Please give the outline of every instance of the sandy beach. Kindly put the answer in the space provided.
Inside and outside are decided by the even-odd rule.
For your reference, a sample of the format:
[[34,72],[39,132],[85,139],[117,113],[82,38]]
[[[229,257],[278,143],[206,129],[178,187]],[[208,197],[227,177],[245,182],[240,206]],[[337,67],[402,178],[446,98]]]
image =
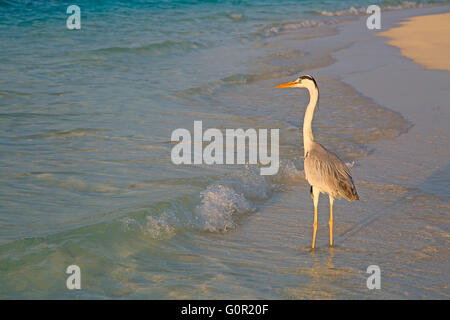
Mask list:
[[450,29],[450,13],[440,14],[413,17],[402,23],[400,27],[396,27],[384,32],[379,33],[380,36],[384,36],[391,39],[388,43],[400,48],[401,54],[424,66],[426,68],[444,70],[450,71],[450,38],[447,33]]

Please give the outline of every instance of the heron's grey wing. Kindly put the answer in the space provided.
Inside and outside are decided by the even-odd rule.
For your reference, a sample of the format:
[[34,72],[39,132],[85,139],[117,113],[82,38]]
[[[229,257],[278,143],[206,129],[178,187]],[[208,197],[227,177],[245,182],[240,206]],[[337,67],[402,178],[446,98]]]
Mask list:
[[350,201],[358,200],[359,198],[348,167],[339,159],[337,155],[327,150],[319,144],[315,144],[305,157],[304,168],[306,178],[311,185],[318,188],[322,192],[327,193],[336,198],[343,197]]

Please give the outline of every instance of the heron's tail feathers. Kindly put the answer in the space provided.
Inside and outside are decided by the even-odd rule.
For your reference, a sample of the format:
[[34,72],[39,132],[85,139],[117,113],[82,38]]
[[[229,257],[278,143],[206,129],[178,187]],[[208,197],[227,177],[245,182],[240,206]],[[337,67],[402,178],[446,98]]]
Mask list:
[[356,201],[354,200],[359,200],[359,196],[357,192],[356,188],[353,183],[353,181],[350,182],[352,183],[341,183],[341,189],[343,192],[342,196],[347,200],[351,202]]

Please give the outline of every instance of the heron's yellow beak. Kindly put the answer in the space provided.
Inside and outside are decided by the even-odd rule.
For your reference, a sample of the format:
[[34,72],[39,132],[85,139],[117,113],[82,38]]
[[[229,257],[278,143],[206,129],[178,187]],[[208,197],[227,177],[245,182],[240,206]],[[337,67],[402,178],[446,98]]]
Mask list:
[[292,82],[283,83],[276,86],[276,88],[284,88],[295,87],[297,83],[296,81],[290,81]]

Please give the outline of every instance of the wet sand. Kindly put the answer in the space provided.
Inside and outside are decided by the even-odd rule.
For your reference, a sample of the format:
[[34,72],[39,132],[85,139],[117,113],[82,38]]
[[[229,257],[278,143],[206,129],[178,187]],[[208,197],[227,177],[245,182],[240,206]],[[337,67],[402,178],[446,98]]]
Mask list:
[[[362,161],[354,171],[357,180],[364,180],[364,187],[375,185],[384,192],[385,202],[373,207],[366,216],[358,217],[358,222],[341,234],[341,242],[368,241],[385,253],[384,257],[374,254],[373,263],[390,272],[388,291],[397,297],[408,298],[449,297],[449,286],[448,267],[450,260],[449,248],[450,176],[450,73],[446,71],[430,70],[404,57],[399,49],[386,44],[386,38],[377,36],[379,33],[364,28],[365,18],[357,22],[343,25],[341,31],[341,37],[352,37],[359,40],[354,45],[335,54],[337,63],[320,71],[325,73],[340,74],[342,80],[380,105],[399,113],[409,121],[411,126],[409,130],[395,139],[375,142],[373,153]],[[383,13],[382,31],[395,27],[400,22],[412,16],[449,11],[449,7]],[[373,204],[381,200],[372,194],[365,194],[366,200]],[[448,29],[441,29],[434,37],[448,37]],[[421,55],[419,49],[414,51],[411,47],[409,53]],[[416,37],[411,33],[409,37]]]
[[[337,35],[324,39],[313,39],[302,43],[303,48],[313,48],[324,44],[353,42],[350,46],[331,55],[337,60],[334,64],[311,72],[319,81],[336,77],[379,105],[401,114],[410,124],[409,129],[394,139],[381,140],[371,143],[372,150],[368,156],[358,161],[352,172],[362,201],[355,203],[339,201],[335,206],[335,248],[326,247],[327,239],[328,200],[323,196],[319,202],[318,249],[310,253],[306,245],[296,249],[301,260],[313,256],[313,264],[310,268],[299,265],[298,272],[305,274],[309,281],[281,289],[284,295],[291,298],[314,298],[337,299],[345,298],[392,299],[424,299],[449,297],[449,287],[448,266],[450,262],[449,194],[450,168],[450,72],[427,69],[402,55],[397,48],[386,43],[386,38],[378,36],[379,32],[367,29],[363,17],[357,21],[339,25]],[[312,230],[312,205],[307,196],[307,186],[298,186],[283,196],[281,201],[287,206],[291,203],[301,204],[295,217],[286,213],[282,219],[291,219],[292,230],[284,230],[283,238],[293,249],[297,243],[309,243]],[[382,32],[413,16],[434,14],[450,11],[448,7],[382,13]],[[365,288],[365,268],[372,264],[379,265],[382,273],[382,290],[376,291]],[[279,202],[261,213],[270,216],[273,211],[283,212]],[[305,286],[315,294],[306,294]],[[330,141],[320,141],[332,148]],[[348,288],[347,293],[335,288]],[[319,112],[316,117],[324,116]]]
[[[350,85],[365,96],[371,98],[377,103],[403,115],[411,123],[411,128],[408,132],[393,140],[377,142],[376,148],[383,152],[376,152],[366,160],[374,159],[380,163],[373,163],[366,168],[369,170],[378,171],[377,176],[391,182],[400,181],[405,185],[412,186],[425,180],[435,171],[440,168],[444,168],[449,165],[450,135],[450,112],[449,108],[450,94],[450,73],[446,71],[432,70],[423,67],[404,57],[397,48],[386,44],[386,38],[377,36],[379,33],[368,30],[363,26],[364,18],[358,22],[342,25],[342,36],[351,36],[360,40],[350,48],[336,53],[337,63],[323,71],[340,73],[342,80]],[[396,26],[398,23],[415,15],[441,12],[450,7],[410,10],[399,12],[392,12],[383,14],[382,31]],[[396,170],[386,170],[394,166]],[[444,29],[439,33],[446,34]]]

